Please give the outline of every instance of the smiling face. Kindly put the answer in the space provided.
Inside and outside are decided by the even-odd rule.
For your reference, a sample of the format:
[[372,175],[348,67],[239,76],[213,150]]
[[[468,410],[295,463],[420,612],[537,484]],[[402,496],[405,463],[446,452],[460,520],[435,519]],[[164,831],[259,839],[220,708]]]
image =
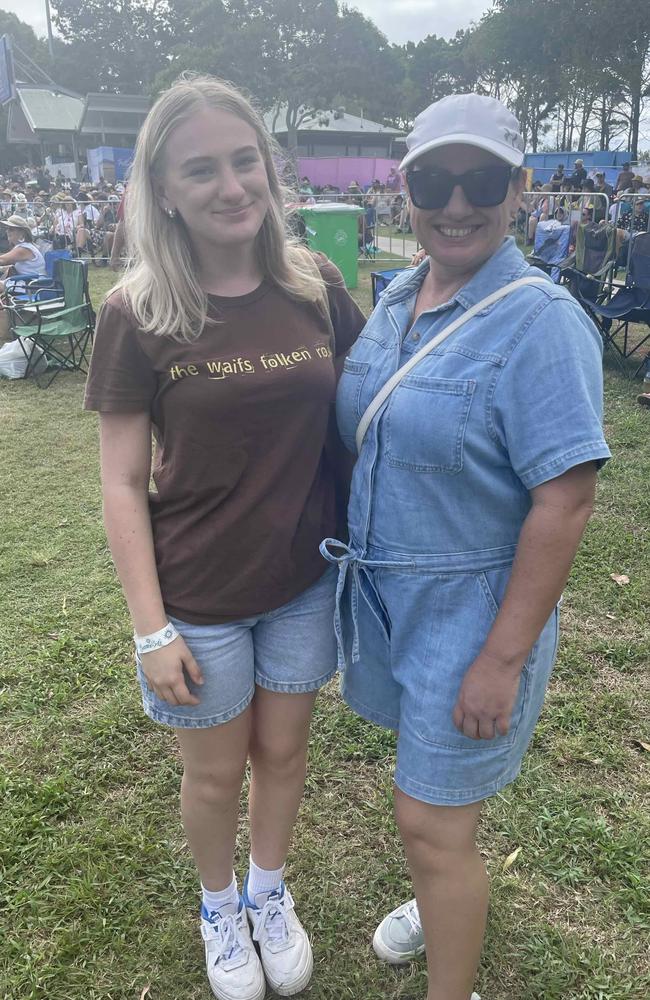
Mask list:
[[172,132],[165,146],[162,173],[157,182],[158,199],[162,208],[175,210],[185,224],[192,244],[199,253],[207,251],[212,247],[221,249],[253,244],[261,228],[269,206],[270,195],[267,171],[258,145],[256,132],[251,125],[229,112],[206,107],[195,113]]
[[[460,186],[455,187],[446,206],[440,209],[419,209],[411,205],[410,216],[413,232],[430,257],[432,269],[437,269],[441,275],[467,278],[477,271],[501,245],[520,200],[524,182],[523,175],[518,182],[510,184],[505,200],[501,205],[487,208],[476,208],[469,202]],[[464,144],[451,144],[425,154],[416,161],[414,167],[438,167],[459,175],[471,170],[503,162],[487,151]]]

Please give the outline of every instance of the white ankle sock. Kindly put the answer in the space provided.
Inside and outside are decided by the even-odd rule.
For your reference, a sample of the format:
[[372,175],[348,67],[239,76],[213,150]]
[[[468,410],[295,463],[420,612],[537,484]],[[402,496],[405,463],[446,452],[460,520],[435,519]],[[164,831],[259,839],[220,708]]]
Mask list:
[[247,885],[247,893],[249,900],[258,906],[262,906],[266,901],[262,896],[267,895],[274,890],[279,888],[284,874],[285,864],[275,870],[265,870],[256,865],[252,857],[250,857],[250,864]]
[[217,911],[223,916],[229,914],[236,914],[239,904],[239,894],[236,879],[233,872],[232,882],[225,889],[215,892],[208,890],[202,885],[202,893],[203,903],[207,911],[210,913]]

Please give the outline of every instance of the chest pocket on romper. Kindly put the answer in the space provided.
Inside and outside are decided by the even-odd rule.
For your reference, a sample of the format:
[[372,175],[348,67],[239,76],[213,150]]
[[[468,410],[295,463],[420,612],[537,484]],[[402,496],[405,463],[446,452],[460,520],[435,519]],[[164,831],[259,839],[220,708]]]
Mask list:
[[476,383],[472,380],[447,379],[415,375],[407,375],[391,395],[384,420],[386,439],[386,455],[389,465],[410,471],[455,474],[463,468],[463,449],[466,427]]

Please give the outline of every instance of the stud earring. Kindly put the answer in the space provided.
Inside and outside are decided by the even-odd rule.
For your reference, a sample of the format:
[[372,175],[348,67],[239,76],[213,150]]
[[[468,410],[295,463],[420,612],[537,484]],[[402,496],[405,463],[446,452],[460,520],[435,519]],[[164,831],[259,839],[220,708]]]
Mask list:
[[172,219],[176,218],[177,214],[177,209],[167,208],[164,210],[166,215],[171,219]]

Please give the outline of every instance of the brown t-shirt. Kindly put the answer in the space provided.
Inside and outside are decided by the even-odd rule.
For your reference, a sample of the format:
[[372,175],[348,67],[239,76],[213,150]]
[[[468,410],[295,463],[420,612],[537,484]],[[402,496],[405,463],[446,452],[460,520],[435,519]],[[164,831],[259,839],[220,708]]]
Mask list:
[[[139,331],[120,292],[112,293],[101,311],[97,326],[84,407],[107,412],[150,412],[156,443],[153,474],[156,490],[149,498],[158,576],[167,613],[194,624],[222,623],[263,613],[282,606],[315,582],[327,567],[318,550],[319,542],[337,529],[334,476],[325,446],[336,381],[329,326],[314,304],[296,302],[266,280],[254,292],[238,297],[210,296],[210,313],[222,322],[206,325],[199,338],[190,344]],[[346,353],[365,323],[334,265],[326,261],[320,265],[326,281],[338,358]]]

